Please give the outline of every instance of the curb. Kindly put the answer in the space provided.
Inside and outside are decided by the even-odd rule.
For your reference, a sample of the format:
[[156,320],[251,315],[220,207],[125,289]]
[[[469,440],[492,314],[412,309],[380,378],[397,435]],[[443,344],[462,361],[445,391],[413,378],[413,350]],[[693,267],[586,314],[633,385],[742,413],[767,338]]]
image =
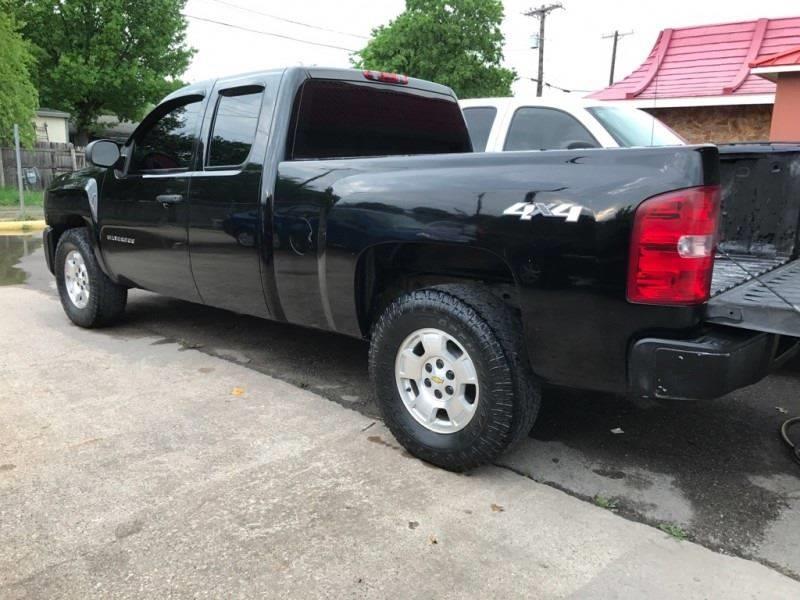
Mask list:
[[47,226],[44,220],[30,220],[26,221],[0,221],[0,232],[19,232],[38,231],[43,229]]

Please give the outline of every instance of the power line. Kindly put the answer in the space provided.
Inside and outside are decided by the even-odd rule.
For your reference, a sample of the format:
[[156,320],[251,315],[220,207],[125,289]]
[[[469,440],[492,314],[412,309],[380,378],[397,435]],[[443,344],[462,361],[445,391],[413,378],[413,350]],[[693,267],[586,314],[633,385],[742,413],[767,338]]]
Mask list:
[[254,14],[268,17],[277,20],[304,27],[353,37],[363,39],[369,39],[368,36],[346,32],[324,27],[310,24],[252,9],[222,0],[208,0],[240,10]]
[[349,52],[356,52],[357,50],[336,45],[302,39],[282,34],[249,28],[229,23],[183,13],[184,16],[191,19],[210,23],[231,28],[258,34],[270,36],[307,44],[342,50]]
[[[568,93],[588,93],[596,90],[573,89],[569,89],[565,88],[559,86],[542,80],[541,84],[546,87],[556,89],[563,92]],[[540,80],[532,77],[526,78],[539,84]]]
[[538,45],[538,68],[537,91],[537,96],[542,96],[543,72],[543,66],[545,31],[545,21],[548,14],[557,9],[563,9],[562,3],[555,3],[547,5],[543,5],[535,9],[530,9],[522,15],[538,18],[540,27]]

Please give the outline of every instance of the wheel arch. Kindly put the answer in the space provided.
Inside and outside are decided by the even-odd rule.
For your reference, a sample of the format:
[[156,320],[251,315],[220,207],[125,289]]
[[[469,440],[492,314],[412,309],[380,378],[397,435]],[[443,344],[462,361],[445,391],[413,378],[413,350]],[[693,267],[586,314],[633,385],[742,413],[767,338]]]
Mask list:
[[73,204],[69,210],[46,209],[46,215],[48,227],[45,231],[44,238],[44,244],[48,266],[53,274],[55,267],[55,253],[60,239],[67,230],[78,228],[84,228],[88,230],[93,252],[102,271],[113,280],[117,281],[107,268],[100,249],[99,233],[96,221],[88,208],[89,203],[87,195],[83,192],[83,198],[76,203],[73,195]]
[[432,286],[453,283],[479,284],[489,289],[514,310],[518,310],[519,298],[518,286],[511,267],[505,259],[491,250],[474,246],[429,242],[383,242],[364,249],[358,257],[355,272],[355,290],[356,312],[361,333],[365,337],[369,337],[372,326],[384,307],[400,294]]

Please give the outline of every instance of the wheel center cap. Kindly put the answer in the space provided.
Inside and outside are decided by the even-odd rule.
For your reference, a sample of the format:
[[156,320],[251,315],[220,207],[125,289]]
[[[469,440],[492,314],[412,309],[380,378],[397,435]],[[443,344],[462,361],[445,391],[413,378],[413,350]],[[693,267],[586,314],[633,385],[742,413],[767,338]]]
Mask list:
[[432,381],[438,385],[441,385],[443,382],[444,384],[444,379],[438,376],[434,375],[432,375],[431,378]]

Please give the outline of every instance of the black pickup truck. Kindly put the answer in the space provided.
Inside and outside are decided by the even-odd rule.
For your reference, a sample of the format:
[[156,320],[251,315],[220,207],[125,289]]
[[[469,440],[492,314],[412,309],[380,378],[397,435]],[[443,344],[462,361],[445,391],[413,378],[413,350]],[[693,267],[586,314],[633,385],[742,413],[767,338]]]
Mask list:
[[60,178],[47,190],[45,249],[67,316],[83,328],[110,324],[121,317],[131,287],[257,316],[369,339],[369,368],[376,400],[393,435],[415,455],[448,469],[462,470],[490,461],[530,430],[538,411],[542,383],[665,399],[713,398],[758,380],[797,350],[800,333],[800,270],[798,232],[800,217],[800,147],[787,145],[695,146],[475,154],[453,91],[437,84],[386,73],[314,68],[291,68],[215,80],[186,87],[163,99],[122,147],[100,139],[86,149],[92,167]]

